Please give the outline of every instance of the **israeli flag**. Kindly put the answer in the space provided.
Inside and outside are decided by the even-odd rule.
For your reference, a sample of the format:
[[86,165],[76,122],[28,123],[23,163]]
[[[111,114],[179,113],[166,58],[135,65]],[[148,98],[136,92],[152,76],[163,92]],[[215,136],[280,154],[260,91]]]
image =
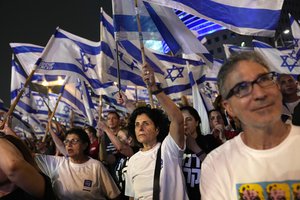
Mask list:
[[221,67],[224,62],[223,60],[219,59],[214,59],[214,64],[212,68],[208,67],[205,67],[204,70],[205,78],[205,82],[199,85],[199,89],[200,93],[205,105],[206,109],[209,111],[215,108],[213,104],[218,96],[219,94],[219,90],[217,84],[217,76]]
[[[12,49],[14,54],[17,58],[25,72],[27,76],[28,75],[34,70],[34,67],[36,63],[41,56],[44,49],[44,47],[38,45],[25,43],[10,43],[10,45]],[[56,84],[56,82],[59,78],[59,76],[55,75],[50,75],[40,74],[35,72],[35,73],[31,79],[31,82],[39,84],[44,84],[46,80],[48,85],[55,84]],[[63,79],[66,77],[61,75],[60,74],[60,78]]]
[[[40,134],[44,133],[43,124],[45,125],[44,121],[47,121],[47,116],[48,112],[43,109],[40,109],[39,106],[41,106],[40,102],[36,99],[40,97],[38,93],[30,90],[29,88],[25,88],[25,91],[18,102],[15,108],[15,113],[17,112],[21,113],[20,115],[22,119],[23,120],[32,126],[33,130],[38,134]],[[23,89],[27,76],[20,66],[16,63],[14,59],[12,59],[12,63],[11,84],[11,102],[14,102],[19,92]],[[37,118],[40,117],[40,119]],[[33,122],[30,121],[33,120]]]
[[[119,94],[119,88],[112,82],[104,85],[101,91],[102,97],[105,103],[111,106],[115,107],[116,110],[119,110],[123,112],[128,112],[126,108],[123,106],[117,103],[117,99]],[[126,86],[122,86],[121,89],[125,92],[127,87]],[[127,96],[128,99],[133,99],[133,96],[129,95],[131,96]],[[127,93],[126,93],[127,95],[129,94]]]
[[[201,133],[205,135],[209,134],[210,132],[210,128],[209,124],[210,124],[208,119],[207,110],[203,101],[201,95],[199,91],[198,85],[196,81],[192,70],[190,68],[188,60],[187,63],[187,67],[189,75],[190,84],[192,88],[193,107],[196,109],[201,117]],[[202,82],[203,84],[204,80],[204,78]],[[201,76],[204,77],[205,75]]]
[[90,125],[96,124],[95,123],[93,115],[93,114],[91,110],[94,109],[90,94],[89,93],[87,86],[84,81],[83,81],[78,78],[76,83],[72,82],[66,84],[61,94],[62,95],[61,100],[63,102],[71,106],[75,111],[80,113],[85,116],[88,120]]
[[[11,80],[11,103],[13,103],[18,95],[24,87],[27,76],[20,66],[17,63],[14,59],[12,59],[12,63]],[[22,95],[16,106],[16,110],[23,111],[23,113],[36,113],[37,109],[35,105],[34,101],[32,97],[32,92],[29,87],[27,87]]]
[[[154,70],[157,82],[160,83],[165,92],[173,98],[180,98],[184,94],[191,94],[191,88],[189,80],[188,73],[186,66],[186,60],[184,59],[151,52],[151,51],[145,47],[146,61]],[[120,68],[121,81],[128,81],[129,85],[134,85],[143,87],[147,87],[146,86],[142,79],[141,75],[142,59],[141,53],[138,41],[129,41],[125,40],[123,41],[119,41],[119,50]],[[113,25],[111,24],[112,20],[107,15],[103,15],[106,23],[106,26],[102,29],[106,31],[106,35],[111,39],[107,41],[106,40],[107,44],[114,44],[113,33]],[[196,77],[196,82],[198,83],[202,68],[206,64],[200,61],[194,61],[190,60],[190,65],[194,71]],[[112,76],[117,77],[117,69],[115,65],[109,68],[109,74]],[[112,48],[110,52],[115,52]]]
[[[174,12],[173,9],[145,2],[144,3],[140,0],[138,0],[138,13],[140,14],[142,34],[144,40],[154,40],[165,41],[168,46],[174,55],[178,55],[182,53],[191,54],[200,54],[202,58],[212,62],[212,57],[204,46],[196,37],[185,25],[178,17]],[[137,28],[136,10],[131,6],[134,6],[134,0],[118,0],[113,4],[114,10],[114,20],[116,39],[119,40],[139,40],[139,32]]]
[[71,82],[73,77],[77,77],[81,79],[79,80],[85,81],[93,88],[96,93],[101,86],[100,78],[102,75],[102,69],[100,65],[100,55],[101,47],[100,42],[93,42],[70,33],[59,28],[58,28],[53,36],[52,36],[44,50],[40,59],[38,59],[36,72],[51,75],[65,75],[71,77],[70,82]]
[[245,52],[254,51],[254,48],[252,47],[243,47],[231,44],[223,44],[224,51],[226,56],[226,58],[228,58],[233,54],[241,52]]
[[294,49],[296,57],[299,58],[300,56],[300,26],[298,21],[296,21],[290,14],[290,19],[292,34],[294,38],[293,42],[294,46]]
[[263,58],[264,58],[267,63],[271,69],[271,70],[276,72],[279,73],[284,73],[288,74],[297,75],[300,73],[300,65],[299,56],[297,56],[296,52],[294,49],[290,49],[280,50],[260,41],[256,40],[253,40],[253,44],[255,52],[257,52]]
[[243,35],[250,35],[272,37],[274,36],[280,16],[281,11],[283,3],[283,0],[274,0],[270,1],[262,0],[242,0],[238,1],[226,0],[199,0],[195,1],[187,0],[143,0],[143,1],[169,7],[180,10],[198,17],[206,19],[213,22],[221,25],[233,31]]
[[[57,106],[55,113],[55,119],[56,117],[58,121],[68,121],[70,120],[72,107],[71,106],[67,104],[62,101],[60,101]],[[55,107],[59,97],[59,94],[52,93],[48,93],[49,108],[53,111]]]
[[[144,1],[144,4],[152,19],[155,24],[166,42],[172,51],[174,56],[182,53],[187,54],[196,54],[200,56],[200,59],[204,59],[207,64],[213,64],[213,57],[208,51],[205,47],[192,32],[186,26],[178,17],[175,13],[173,9],[155,4],[151,4]],[[175,43],[177,45],[179,45],[179,49],[175,52],[172,48],[172,41],[168,42],[167,38],[172,37],[174,37]],[[164,34],[169,32],[173,34],[171,36]]]

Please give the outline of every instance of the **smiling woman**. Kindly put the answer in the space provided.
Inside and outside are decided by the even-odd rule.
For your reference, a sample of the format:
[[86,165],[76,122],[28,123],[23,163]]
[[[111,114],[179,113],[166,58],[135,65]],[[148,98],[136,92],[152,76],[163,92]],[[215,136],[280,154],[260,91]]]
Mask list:
[[[66,137],[64,141],[66,156],[60,157],[61,156],[40,155],[36,155],[36,160],[40,169],[50,177],[54,191],[60,199],[101,199],[105,198],[114,199],[119,196],[120,192],[109,173],[100,161],[93,159],[89,157],[89,149],[90,141],[86,132],[80,128],[73,128],[66,132]],[[56,134],[52,135],[52,137]]]

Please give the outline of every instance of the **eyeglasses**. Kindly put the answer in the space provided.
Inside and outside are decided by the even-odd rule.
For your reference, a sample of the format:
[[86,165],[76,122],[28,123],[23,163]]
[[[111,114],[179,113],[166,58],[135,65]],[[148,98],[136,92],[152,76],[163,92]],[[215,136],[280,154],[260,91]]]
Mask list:
[[73,139],[69,140],[67,139],[62,142],[66,145],[70,143],[70,144],[75,145],[81,141],[78,139]]
[[244,97],[248,95],[252,92],[253,86],[255,83],[259,85],[260,87],[264,88],[269,87],[275,84],[276,80],[276,73],[274,72],[271,72],[260,75],[258,78],[253,81],[247,81],[241,82],[235,85],[229,92],[225,99],[227,99],[226,100],[230,98],[234,95],[240,98]]

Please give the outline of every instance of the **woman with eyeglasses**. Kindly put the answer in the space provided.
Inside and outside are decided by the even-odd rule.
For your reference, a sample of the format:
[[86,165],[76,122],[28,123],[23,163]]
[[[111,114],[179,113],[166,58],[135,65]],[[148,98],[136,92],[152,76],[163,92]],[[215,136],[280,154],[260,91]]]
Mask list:
[[66,137],[63,143],[65,147],[63,151],[61,147],[62,144],[51,131],[50,132],[57,146],[59,146],[61,151],[65,156],[36,155],[35,158],[38,165],[42,171],[50,177],[54,191],[60,200],[77,199],[118,199],[120,192],[109,173],[101,162],[88,156],[89,154],[89,149],[90,141],[86,132],[80,128],[72,128],[65,133]]

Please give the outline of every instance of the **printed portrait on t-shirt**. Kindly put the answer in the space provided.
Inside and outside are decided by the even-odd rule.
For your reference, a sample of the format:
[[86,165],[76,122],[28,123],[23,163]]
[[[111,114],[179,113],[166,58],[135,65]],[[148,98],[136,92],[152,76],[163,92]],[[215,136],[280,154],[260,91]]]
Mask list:
[[236,184],[237,193],[238,199],[243,200],[296,200],[300,200],[300,181],[294,180],[288,180],[286,181],[266,182],[246,183]]

